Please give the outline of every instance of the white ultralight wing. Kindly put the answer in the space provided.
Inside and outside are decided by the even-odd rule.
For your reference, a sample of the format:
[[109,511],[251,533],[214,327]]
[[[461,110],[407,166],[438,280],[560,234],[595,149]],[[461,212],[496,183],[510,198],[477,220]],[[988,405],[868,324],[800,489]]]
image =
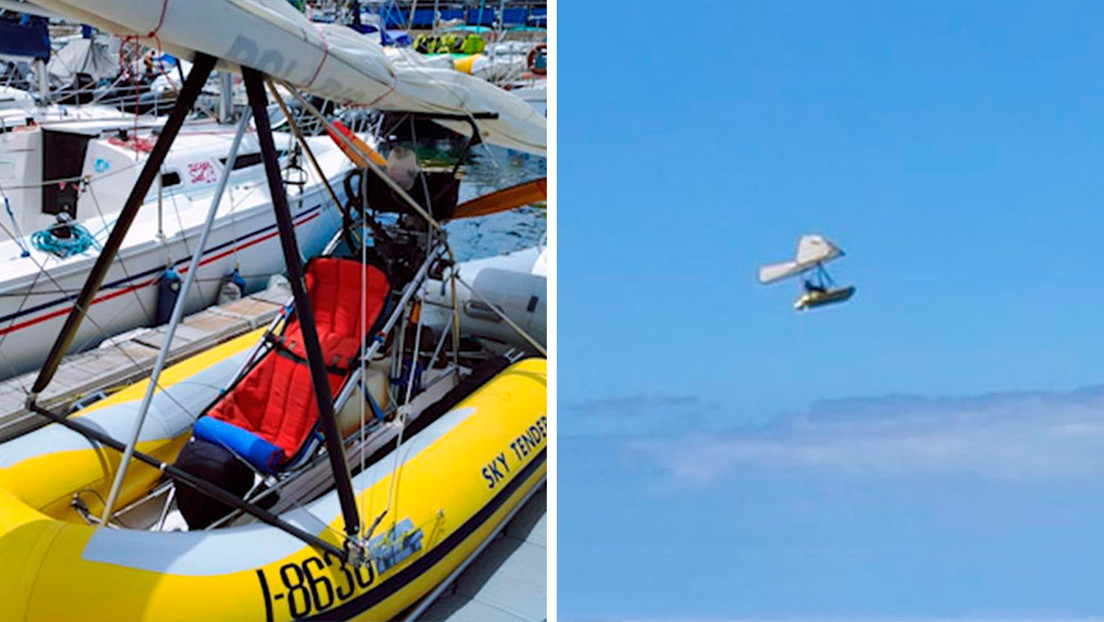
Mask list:
[[796,254],[796,262],[803,265],[827,262],[843,255],[842,250],[837,247],[820,235],[810,234],[808,235],[803,235],[799,241]]
[[765,284],[770,283],[790,277],[801,273],[811,268],[813,266],[803,266],[794,261],[768,265],[760,267],[759,278],[760,282]]
[[820,235],[808,234],[801,237],[798,243],[795,260],[786,262],[767,265],[760,268],[759,277],[760,282],[766,284],[800,274],[813,268],[818,264],[833,260],[843,255],[843,251]]
[[[390,55],[378,43],[342,25],[312,23],[285,0],[34,0],[37,4],[120,36],[137,36],[146,44],[192,61],[197,51],[220,59],[219,68],[237,71],[246,66],[284,80],[297,87],[335,101],[380,109],[445,114],[497,113],[498,118],[477,120],[481,136],[486,142],[543,156],[546,152],[546,118],[515,95],[472,76],[448,68],[436,67],[409,52]],[[468,122],[441,123],[465,134],[472,133]]]

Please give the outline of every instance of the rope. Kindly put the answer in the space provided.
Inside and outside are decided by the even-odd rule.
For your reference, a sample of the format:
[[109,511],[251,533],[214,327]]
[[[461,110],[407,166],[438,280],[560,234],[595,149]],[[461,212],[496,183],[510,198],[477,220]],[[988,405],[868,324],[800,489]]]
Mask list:
[[375,173],[418,214],[424,218],[431,227],[437,230],[442,230],[442,225],[433,218],[430,213],[412,198],[409,194],[387,175],[385,171],[347,137],[336,129],[329,120],[308,101],[293,87],[285,81],[279,79],[279,83],[289,90],[289,91],[305,110],[318,119],[332,136],[350,148],[366,161],[369,168]]
[[157,34],[163,25],[169,0],[163,0],[162,5],[157,24],[155,26],[146,36],[148,38],[153,38],[158,41],[158,47],[161,47]]
[[63,225],[70,230],[70,237],[59,237],[53,232],[58,226],[54,226],[44,230],[36,232],[31,236],[31,242],[35,249],[41,252],[52,254],[62,259],[86,253],[90,248],[101,249],[100,244],[83,225],[74,222]]
[[[36,260],[35,256],[31,255],[29,259],[34,263],[38,270],[17,310],[22,310],[32,294],[34,294],[40,277],[44,277],[60,293],[65,293],[64,289],[44,265]],[[136,368],[141,368],[141,364],[128,349],[124,348],[120,343],[114,343],[113,347]],[[176,405],[181,411],[194,414],[159,383],[157,388]],[[89,314],[85,318],[99,334],[103,339],[110,339],[111,335]],[[0,220],[0,228],[11,237],[15,236]],[[0,346],[8,336],[13,333],[9,332],[0,337]],[[84,345],[92,343],[96,336],[92,335]],[[20,383],[22,390],[29,395],[29,391]],[[14,317],[9,324],[9,327],[15,323]],[[78,344],[77,349],[84,347]]]
[[320,73],[325,63],[329,56],[329,46],[323,29],[319,25],[314,25],[321,38],[323,47],[323,54],[321,59],[310,79],[304,87],[309,89],[312,86]]

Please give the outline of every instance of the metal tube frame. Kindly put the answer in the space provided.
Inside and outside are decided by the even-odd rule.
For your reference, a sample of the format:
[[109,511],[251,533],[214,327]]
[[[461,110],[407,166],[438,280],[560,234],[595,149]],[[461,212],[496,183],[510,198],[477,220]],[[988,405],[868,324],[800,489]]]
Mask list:
[[[421,267],[406,287],[402,296],[387,320],[376,335],[371,337],[373,341],[361,356],[361,360],[370,362],[384,342],[384,336],[390,333],[403,315],[405,308],[428,276],[428,272],[433,263],[443,254],[444,248],[439,244],[426,259]],[[339,393],[335,402],[335,409],[340,411],[355,392],[361,381],[359,367],[357,373],[352,376]]]
[[[428,277],[428,272],[435,261],[446,253],[442,245],[438,245],[424,261],[419,270],[404,289],[402,295],[384,324],[377,333],[368,337],[371,342],[359,357],[361,361],[370,362],[385,341],[385,336],[392,331],[403,315],[406,307]],[[352,396],[362,380],[358,366],[356,373],[350,377],[334,400],[333,405],[335,412],[341,410]],[[240,368],[228,386],[234,385],[251,368],[257,353],[269,347],[261,340],[250,355],[249,361]],[[270,331],[284,318],[284,315],[273,320],[270,326]],[[290,301],[286,307],[289,312],[294,309],[294,302]]]
[[[428,277],[428,273],[434,262],[444,254],[444,248],[439,245],[423,263],[419,270],[403,290],[403,294],[381,329],[369,338],[371,342],[360,357],[361,361],[370,361],[384,342],[384,336],[391,332],[404,315],[406,307]],[[358,364],[356,373],[346,381],[334,402],[334,410],[339,412],[358,390],[364,380],[361,375],[361,368]],[[346,445],[355,446],[356,435],[342,439]],[[284,486],[287,480],[282,480],[265,494]],[[304,468],[314,465],[316,460],[310,460]],[[248,370],[250,366],[246,366],[238,375]],[[225,521],[234,520],[228,516]],[[252,501],[262,498],[263,494]],[[365,440],[370,443],[371,437]]]
[[442,225],[432,217],[430,213],[413,199],[407,191],[400,186],[375,163],[368,154],[363,152],[358,146],[340,132],[307,100],[293,87],[284,81],[279,81],[310,114],[320,120],[330,134],[365,160],[369,168],[379,177],[418,214],[424,218],[434,230],[443,231]]
[[[294,307],[303,319],[305,344],[325,435],[328,455],[345,518],[346,536],[344,550],[223,489],[173,465],[161,461],[113,438],[108,434],[39,405],[36,397],[49,384],[84,317],[170,148],[216,62],[213,57],[199,53],[175,105],[92,270],[26,401],[29,410],[94,442],[120,452],[157,469],[166,476],[288,533],[311,545],[353,563],[363,563],[368,555],[359,537],[359,520],[342,438],[336,428],[335,403],[331,396],[310,304],[306,294],[302,263],[295,240],[293,225],[280,175],[273,137],[269,126],[262,74],[244,67],[243,74],[258,134],[288,270],[291,274]],[[432,264],[450,252],[444,239],[437,239],[431,229],[427,256],[416,275],[406,287],[398,305],[361,357],[370,361],[383,343],[382,337],[391,331],[426,278]],[[356,377],[346,383],[336,402],[343,406],[363,379]],[[441,226],[409,197],[404,197],[436,230]],[[270,331],[287,317],[293,307],[289,303],[281,316],[272,321]],[[254,359],[263,346],[254,348],[249,358]],[[326,121],[309,103],[305,102],[312,113]],[[336,236],[327,247],[332,250],[340,238]],[[251,365],[246,362],[239,374]]]
[[[291,524],[261,508],[246,502],[234,495],[173,465],[165,463],[143,452],[135,451],[133,455],[135,459],[155,468],[178,483],[182,483],[219,501],[247,513],[272,526],[278,528],[311,545],[345,559],[345,552],[335,545]],[[95,442],[120,452],[125,451],[125,445],[104,432],[81,423],[79,419],[71,420],[61,415],[35,404],[29,406],[34,412]]]
[[105,524],[109,522],[114,509],[134,451],[137,444],[154,395],[158,387],[158,382],[168,357],[176,330],[183,317],[189,293],[196,279],[201,259],[216,218],[227,183],[239,150],[241,142],[249,123],[251,113],[247,111],[242,117],[235,133],[225,165],[220,175],[203,228],[201,232],[186,275],[177,299],[167,328],[165,337],[152,370],[148,384],[133,425],[131,437],[118,468],[104,507],[102,519]]

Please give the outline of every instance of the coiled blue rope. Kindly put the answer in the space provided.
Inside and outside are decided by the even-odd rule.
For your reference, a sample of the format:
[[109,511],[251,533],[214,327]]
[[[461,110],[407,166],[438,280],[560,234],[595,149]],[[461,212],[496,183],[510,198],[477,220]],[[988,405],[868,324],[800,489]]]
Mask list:
[[87,229],[78,223],[71,222],[61,226],[68,227],[71,233],[68,238],[56,236],[53,231],[58,225],[34,233],[31,237],[32,244],[37,250],[55,255],[60,258],[64,258],[85,253],[91,248],[101,249],[101,245]]

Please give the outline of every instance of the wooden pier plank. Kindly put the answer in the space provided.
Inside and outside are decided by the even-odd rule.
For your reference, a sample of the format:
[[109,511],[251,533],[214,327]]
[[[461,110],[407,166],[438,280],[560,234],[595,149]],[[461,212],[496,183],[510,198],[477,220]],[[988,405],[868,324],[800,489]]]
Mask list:
[[[86,395],[132,383],[149,374],[166,335],[165,326],[123,335],[117,342],[65,357],[51,383],[39,397],[39,403],[50,408],[68,408],[72,402]],[[286,291],[278,288],[263,291],[222,306],[205,309],[186,317],[177,329],[168,358],[171,364],[271,322],[288,298]],[[44,419],[32,415],[25,409],[26,389],[33,384],[37,371],[0,382],[0,443],[44,424]]]

